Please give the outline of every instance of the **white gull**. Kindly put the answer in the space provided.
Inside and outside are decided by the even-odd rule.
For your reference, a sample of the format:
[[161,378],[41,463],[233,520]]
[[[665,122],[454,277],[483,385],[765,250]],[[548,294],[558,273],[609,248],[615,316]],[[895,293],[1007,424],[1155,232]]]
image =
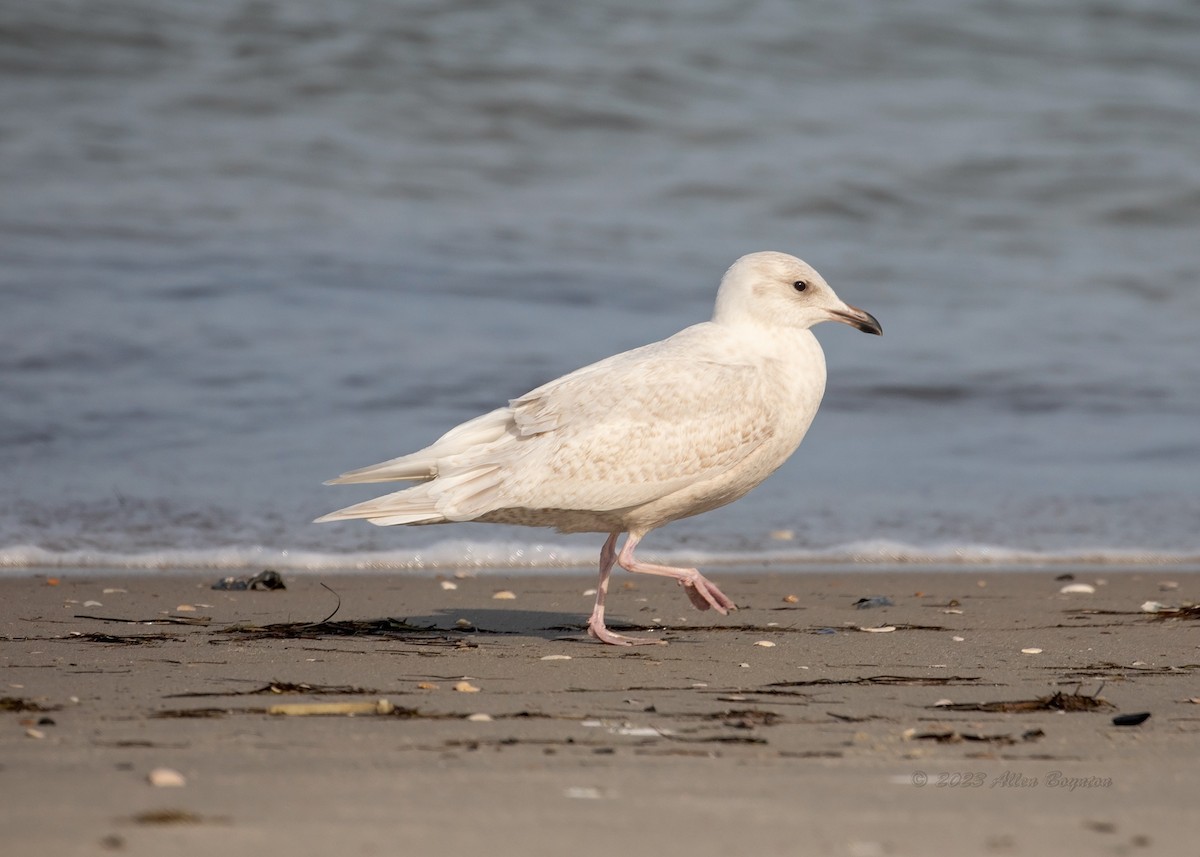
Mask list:
[[[658,565],[636,559],[634,549],[649,532],[670,522],[705,512],[738,500],[783,464],[801,442],[819,407],[827,381],[824,355],[810,328],[821,321],[839,321],[876,335],[883,331],[873,315],[843,302],[812,267],[792,255],[761,251],[738,258],[722,278],[712,321],[691,326],[664,340],[612,356],[543,385],[502,407],[460,425],[418,452],[344,474],[327,484],[417,481],[421,484],[324,515],[317,522],[363,519],[380,526],[434,524],[472,521],[554,527],[562,532],[599,532],[609,534],[601,552],[597,595],[587,632],[602,642],[620,645],[662,642],[614,634],[605,627],[605,600],[612,568],[676,578],[696,607],[726,613],[736,605],[696,569]],[[618,554],[617,539],[623,532],[629,534]]]

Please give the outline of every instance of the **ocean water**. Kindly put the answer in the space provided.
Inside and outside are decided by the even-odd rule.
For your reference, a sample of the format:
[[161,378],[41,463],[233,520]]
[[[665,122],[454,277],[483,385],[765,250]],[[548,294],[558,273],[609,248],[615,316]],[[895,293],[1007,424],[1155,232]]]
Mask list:
[[591,565],[602,538],[486,525],[378,529],[362,523],[312,526],[312,517],[371,495],[373,488],[322,487],[326,477],[418,448],[454,425],[577,367],[708,318],[719,275],[741,253],[769,248],[804,256],[850,302],[874,312],[886,330],[880,339],[834,324],[817,328],[830,365],[827,400],[800,452],[765,484],[737,504],[654,532],[645,553],[717,563],[934,562],[1197,563],[1200,550],[1200,5],[1182,0],[917,0],[913,2],[587,2],[156,0],[18,0],[0,8],[0,566],[438,567],[448,565]]

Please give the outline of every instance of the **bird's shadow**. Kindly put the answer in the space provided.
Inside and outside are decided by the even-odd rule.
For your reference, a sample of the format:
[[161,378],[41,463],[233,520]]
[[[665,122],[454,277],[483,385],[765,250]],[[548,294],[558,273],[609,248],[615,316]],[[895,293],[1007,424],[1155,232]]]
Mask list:
[[436,610],[429,614],[404,617],[405,621],[412,625],[434,627],[447,632],[458,632],[467,635],[515,635],[553,639],[568,634],[586,634],[586,617],[577,612],[571,612],[476,608],[461,610],[447,608]]
[[[369,638],[432,644],[452,644],[457,641],[470,642],[489,636],[520,636],[551,640],[566,637],[586,638],[586,627],[583,616],[576,612],[514,610],[486,608],[466,610],[439,609],[433,613],[368,619],[338,618],[334,615],[317,622],[287,622],[258,625],[241,624],[224,628],[219,633],[253,637],[261,639],[280,638],[304,639]],[[617,623],[610,626],[619,630],[647,630],[643,627]]]
[[[448,608],[438,610],[428,615],[406,617],[405,621],[417,626],[432,626],[449,632],[456,631],[468,634],[491,635],[512,635],[556,639],[568,636],[587,638],[587,616],[578,612],[515,610],[488,608],[455,611]],[[646,625],[610,620],[607,624],[610,629],[619,632],[664,632],[662,625]]]

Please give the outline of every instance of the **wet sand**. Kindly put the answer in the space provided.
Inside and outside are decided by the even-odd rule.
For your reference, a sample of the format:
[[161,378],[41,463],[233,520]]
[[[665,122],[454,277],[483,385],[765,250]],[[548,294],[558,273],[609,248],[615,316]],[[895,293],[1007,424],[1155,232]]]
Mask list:
[[[0,724],[1,827],[6,854],[385,854],[590,855],[627,853],[892,855],[1192,853],[1200,699],[1200,620],[1143,613],[1143,602],[1186,605],[1200,593],[1200,572],[1158,569],[1075,571],[1074,581],[1055,579],[1065,571],[707,572],[742,608],[728,617],[696,612],[671,581],[615,577],[609,615],[616,630],[665,636],[669,645],[618,650],[582,639],[594,578],[577,572],[488,574],[460,579],[378,574],[285,575],[285,591],[214,592],[215,571],[156,575],[65,571],[0,579]],[[391,703],[387,714],[304,716],[268,713],[273,705]],[[147,778],[158,767],[182,774],[183,787],[154,787]],[[1141,726],[1114,726],[1114,716],[1150,712]],[[894,605],[856,609],[857,599],[885,595]],[[1093,594],[1060,594],[1069,582],[1095,585]]]

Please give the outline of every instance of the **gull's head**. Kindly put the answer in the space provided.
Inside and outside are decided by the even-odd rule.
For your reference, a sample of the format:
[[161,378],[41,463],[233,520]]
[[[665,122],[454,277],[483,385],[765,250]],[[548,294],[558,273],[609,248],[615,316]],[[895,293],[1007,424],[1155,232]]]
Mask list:
[[780,252],[757,252],[741,257],[728,270],[722,279],[717,298],[713,321],[720,324],[749,324],[768,327],[794,327],[807,329],[820,322],[836,321],[851,325],[862,331],[878,335],[882,333],[881,325],[871,314],[843,302],[815,269],[798,258]]

